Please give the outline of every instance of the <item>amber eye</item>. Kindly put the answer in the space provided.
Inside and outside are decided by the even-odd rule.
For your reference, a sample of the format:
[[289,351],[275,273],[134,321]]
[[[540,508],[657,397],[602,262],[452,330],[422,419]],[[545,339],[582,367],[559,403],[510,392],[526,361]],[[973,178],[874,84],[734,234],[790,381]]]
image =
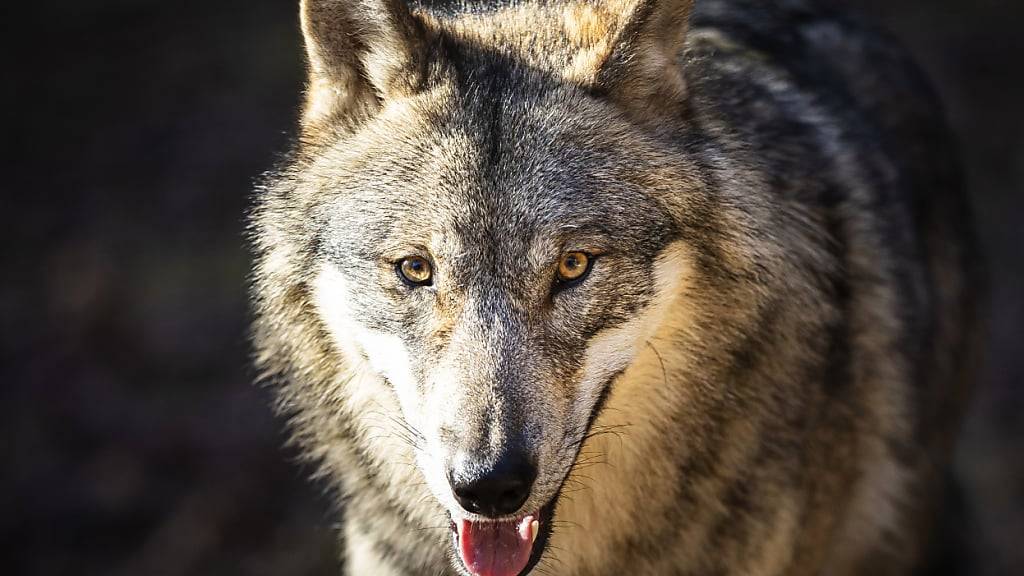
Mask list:
[[559,281],[565,283],[573,282],[582,279],[590,267],[591,259],[588,255],[582,252],[568,252],[563,254],[559,262],[557,274]]
[[399,275],[410,284],[418,286],[430,285],[432,281],[432,268],[429,262],[424,258],[417,256],[411,256],[400,261],[397,266]]

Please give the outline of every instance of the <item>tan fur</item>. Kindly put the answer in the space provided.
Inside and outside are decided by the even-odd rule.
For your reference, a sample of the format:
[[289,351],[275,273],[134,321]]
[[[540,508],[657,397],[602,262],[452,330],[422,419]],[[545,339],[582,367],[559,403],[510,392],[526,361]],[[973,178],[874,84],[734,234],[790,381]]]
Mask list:
[[[728,576],[906,575],[921,564],[961,399],[965,397],[973,355],[968,233],[956,225],[956,178],[941,170],[940,138],[918,139],[935,121],[900,68],[885,68],[887,44],[855,56],[825,42],[842,36],[830,19],[776,6],[756,15],[790,27],[814,49],[793,54],[749,41],[726,24],[691,27],[691,0],[523,1],[477,12],[414,11],[398,0],[301,0],[301,22],[310,66],[301,138],[291,163],[264,190],[253,216],[258,363],[268,379],[281,383],[281,403],[299,444],[344,501],[346,565],[350,574],[464,574],[447,527],[451,520],[492,521],[465,509],[453,492],[451,466],[457,452],[478,454],[480,468],[512,437],[527,446],[539,472],[516,517],[551,506],[553,517],[543,519],[549,539],[533,573],[573,576],[720,574]],[[594,275],[572,289],[553,281],[559,256],[568,250],[595,254]],[[437,283],[413,288],[396,276],[396,264],[412,253],[431,260]],[[812,56],[846,88],[841,98],[801,74]],[[705,0],[723,20],[730,0]],[[758,29],[738,15],[740,30]],[[883,80],[860,85],[867,73]]]

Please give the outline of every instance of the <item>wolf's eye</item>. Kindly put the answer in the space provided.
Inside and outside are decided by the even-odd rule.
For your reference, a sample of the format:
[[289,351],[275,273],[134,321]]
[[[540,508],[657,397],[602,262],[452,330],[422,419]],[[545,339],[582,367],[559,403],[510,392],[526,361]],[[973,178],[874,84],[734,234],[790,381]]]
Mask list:
[[408,283],[415,286],[425,286],[432,284],[432,268],[429,262],[424,258],[417,256],[411,256],[398,262],[397,268],[400,277]]
[[563,283],[572,283],[580,280],[585,276],[589,269],[591,264],[591,257],[582,252],[568,252],[563,254],[559,262],[557,274],[558,280]]

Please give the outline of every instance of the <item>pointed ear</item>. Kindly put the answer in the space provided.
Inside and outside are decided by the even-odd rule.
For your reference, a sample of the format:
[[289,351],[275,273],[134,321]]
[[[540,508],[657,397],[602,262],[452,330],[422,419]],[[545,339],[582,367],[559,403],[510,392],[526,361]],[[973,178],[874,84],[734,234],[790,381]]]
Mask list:
[[682,64],[682,54],[694,0],[618,0],[620,17],[607,56],[596,72],[595,87],[643,119],[664,115],[678,109],[684,100],[686,88]]
[[375,112],[386,99],[414,93],[425,81],[426,32],[421,22],[412,15],[403,0],[300,0],[301,25],[306,47],[309,69],[307,96],[302,123],[306,132],[329,121],[343,121],[351,126]]

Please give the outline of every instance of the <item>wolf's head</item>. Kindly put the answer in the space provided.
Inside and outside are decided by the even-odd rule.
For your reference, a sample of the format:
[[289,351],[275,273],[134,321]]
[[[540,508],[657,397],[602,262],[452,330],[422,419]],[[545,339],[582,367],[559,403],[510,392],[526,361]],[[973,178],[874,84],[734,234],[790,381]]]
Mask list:
[[[458,554],[470,572],[514,576],[539,557],[554,504],[613,382],[645,348],[708,248],[714,221],[705,178],[678,135],[687,115],[685,83],[680,62],[689,0],[611,1],[603,9],[588,2],[540,3],[460,14],[409,10],[401,0],[303,0],[301,13],[311,72],[295,163],[272,185],[257,216],[261,256],[257,295],[266,311],[262,330],[292,357],[294,379],[322,379],[315,392],[303,395],[307,411],[346,411],[354,433],[379,452],[379,431],[352,423],[397,406],[390,418],[405,439],[431,495],[452,518]],[[323,332],[331,344],[319,356],[314,341]],[[367,458],[402,458],[399,449]],[[305,434],[330,437],[319,420],[320,429]]]

